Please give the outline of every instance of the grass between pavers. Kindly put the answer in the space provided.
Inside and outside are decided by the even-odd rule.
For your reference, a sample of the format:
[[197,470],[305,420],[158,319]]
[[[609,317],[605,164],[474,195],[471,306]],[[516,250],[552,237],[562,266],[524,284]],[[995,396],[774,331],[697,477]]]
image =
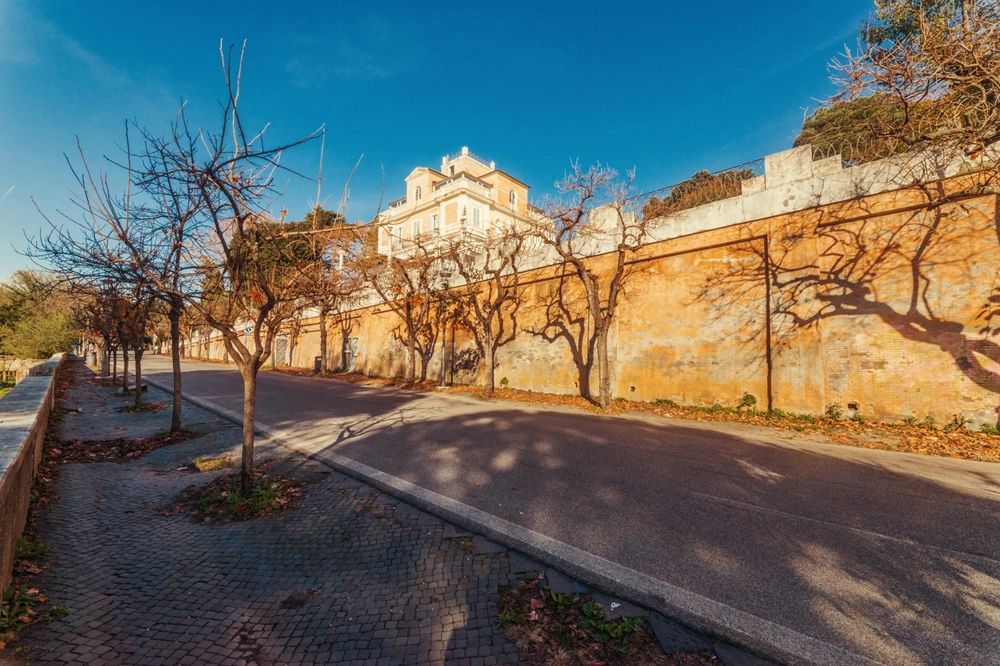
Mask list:
[[669,655],[664,654],[645,618],[623,618],[612,621],[605,620],[603,608],[586,594],[554,594],[538,579],[528,581],[522,578],[516,587],[501,587],[498,622],[507,638],[516,644],[521,663],[541,665],[558,664],[562,666],[590,666],[597,663],[606,666],[708,666],[713,663],[712,651]]
[[[155,514],[168,516],[183,513],[189,514],[195,522],[216,524],[248,520],[264,516],[279,514],[297,506],[303,497],[308,482],[268,473],[266,463],[256,470],[253,487],[249,493],[243,493],[240,487],[240,476],[239,472],[220,476],[205,486],[191,485],[183,489],[171,505],[155,510]],[[183,469],[202,472],[212,471],[232,466],[236,458],[198,458]]]
[[[909,419],[897,424],[871,422],[862,417],[847,419],[831,415],[818,416],[807,414],[788,413],[781,410],[761,411],[746,405],[746,397],[736,406],[715,405],[711,407],[683,406],[669,400],[644,402],[615,398],[609,410],[605,411],[592,401],[577,395],[561,395],[497,387],[492,398],[487,398],[483,387],[452,384],[447,391],[485,400],[501,401],[505,400],[538,405],[571,407],[597,414],[623,415],[641,413],[691,421],[742,424],[764,427],[784,436],[800,434],[822,436],[832,443],[862,448],[903,452],[988,462],[1000,462],[1000,431],[988,428],[980,432],[969,431],[960,416],[940,429],[928,421],[919,422]],[[410,384],[399,378],[377,378],[355,373],[329,373],[317,375],[305,369],[280,367],[275,371],[298,376],[340,380],[359,385],[390,386],[421,392],[438,391],[437,382],[417,382]]]

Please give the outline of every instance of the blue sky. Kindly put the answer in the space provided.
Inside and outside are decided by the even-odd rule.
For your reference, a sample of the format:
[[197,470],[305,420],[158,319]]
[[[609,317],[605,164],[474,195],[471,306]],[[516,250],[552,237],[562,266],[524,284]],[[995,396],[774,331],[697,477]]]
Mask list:
[[[242,105],[250,128],[267,125],[271,143],[294,140],[326,125],[323,201],[335,209],[347,175],[362,153],[365,158],[350,187],[348,218],[370,218],[379,202],[384,165],[387,202],[403,194],[402,180],[415,165],[438,166],[442,156],[464,145],[530,185],[534,201],[549,193],[574,158],[586,165],[599,161],[623,170],[636,167],[636,187],[642,192],[672,184],[701,169],[718,170],[790,147],[806,111],[833,92],[826,64],[847,46],[855,46],[858,26],[873,10],[872,0],[680,3],[648,2],[403,3],[399,2],[254,2],[0,0],[0,280],[29,263],[22,255],[25,233],[36,234],[46,225],[30,198],[49,216],[74,212],[67,192],[74,184],[63,154],[75,159],[77,136],[92,164],[118,151],[126,118],[156,131],[164,130],[185,98],[195,124],[210,127],[223,89],[218,45],[247,42]],[[315,184],[282,178],[280,206],[299,219],[316,199]],[[315,175],[319,161],[318,142],[284,157],[287,166]]]

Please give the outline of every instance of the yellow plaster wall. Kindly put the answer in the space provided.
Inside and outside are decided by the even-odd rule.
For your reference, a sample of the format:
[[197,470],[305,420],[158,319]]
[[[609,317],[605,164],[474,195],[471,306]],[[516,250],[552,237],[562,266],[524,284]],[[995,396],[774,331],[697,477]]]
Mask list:
[[[766,408],[769,381],[774,408],[821,415],[830,404],[857,403],[862,415],[883,420],[932,416],[941,425],[957,414],[995,425],[1000,397],[1000,350],[984,310],[1000,281],[996,198],[965,199],[936,215],[921,208],[903,192],[890,194],[707,231],[653,244],[632,265],[609,341],[614,395],[639,400],[669,399],[686,404],[737,404],[744,391],[753,394]],[[551,267],[523,274],[519,337],[498,352],[497,380],[507,376],[511,387],[558,393],[577,393],[582,382],[597,391],[596,362],[588,376],[579,343],[592,330],[577,280],[571,274],[561,283],[565,312],[560,309],[558,269]],[[355,311],[349,334],[359,338],[358,370],[370,375],[404,375],[406,350],[391,334],[401,321],[386,307]],[[318,332],[315,322],[304,322],[295,354],[300,365],[310,367],[318,349]],[[454,355],[449,332],[447,365],[473,348],[467,332],[457,331]],[[340,364],[342,334],[330,330],[331,368]],[[481,382],[482,362],[475,370],[455,374],[456,381]],[[592,258],[594,272],[607,275],[612,255]],[[436,380],[442,353],[436,350],[428,375]],[[456,206],[447,206],[445,221],[455,222]]]

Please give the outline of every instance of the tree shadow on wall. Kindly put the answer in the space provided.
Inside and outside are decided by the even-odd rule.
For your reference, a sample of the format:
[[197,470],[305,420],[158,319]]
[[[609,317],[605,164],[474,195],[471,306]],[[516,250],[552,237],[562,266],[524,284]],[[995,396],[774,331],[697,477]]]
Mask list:
[[526,332],[551,344],[561,340],[567,344],[577,373],[579,394],[588,400],[592,400],[590,381],[595,357],[595,342],[585,304],[573,299],[567,292],[567,267],[563,265],[560,275],[554,280],[543,284],[547,290],[544,294],[540,286],[538,302],[543,312],[544,322],[541,327],[526,328]]
[[[733,247],[734,260],[712,272],[691,296],[707,302],[720,313],[748,306],[755,285],[768,284],[770,295],[770,318],[749,331],[750,336],[770,335],[773,355],[778,353],[799,332],[837,318],[876,317],[904,339],[935,347],[947,354],[956,369],[980,387],[1000,395],[1000,375],[978,357],[1000,364],[1000,345],[991,339],[999,330],[990,324],[1000,313],[1000,273],[994,275],[987,294],[975,290],[975,284],[956,284],[957,280],[974,278],[984,256],[997,249],[984,246],[1000,236],[996,196],[977,196],[972,188],[950,194],[940,182],[895,194],[901,200],[885,214],[886,204],[862,199],[850,210],[833,207],[806,212],[772,230],[767,222],[753,223],[741,232],[748,239],[766,237],[767,241],[742,243]],[[950,300],[953,292],[968,288],[965,303]],[[970,332],[978,320],[983,326]],[[946,284],[942,274],[952,276]]]

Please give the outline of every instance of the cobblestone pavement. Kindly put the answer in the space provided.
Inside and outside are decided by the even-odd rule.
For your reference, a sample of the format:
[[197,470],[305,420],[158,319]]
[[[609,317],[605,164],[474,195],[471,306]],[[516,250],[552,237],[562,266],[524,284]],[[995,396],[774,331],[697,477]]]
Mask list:
[[[292,472],[316,477],[299,507],[282,515],[223,525],[194,524],[187,515],[155,515],[190,484],[206,484],[222,472],[199,474],[179,470],[196,457],[225,455],[240,441],[238,428],[186,403],[185,424],[204,433],[202,437],[156,450],[128,463],[64,464],[57,482],[57,496],[40,523],[41,536],[52,543],[47,569],[33,580],[53,604],[67,604],[72,614],[30,628],[17,644],[36,647],[26,657],[33,662],[96,664],[428,664],[517,664],[516,650],[496,626],[498,587],[510,578],[507,553],[476,545],[463,533],[432,516],[340,474],[265,443],[258,448],[259,457]],[[136,415],[146,429],[154,420],[169,425],[169,408],[152,415],[118,414],[113,408],[129,400],[111,397],[111,389],[96,388],[71,391],[66,407],[84,406],[83,414],[64,416],[62,437],[75,437],[73,427],[97,432],[82,422],[100,413],[102,431],[118,437]],[[150,387],[149,400],[168,401],[168,396]],[[105,392],[105,411],[90,391]]]

